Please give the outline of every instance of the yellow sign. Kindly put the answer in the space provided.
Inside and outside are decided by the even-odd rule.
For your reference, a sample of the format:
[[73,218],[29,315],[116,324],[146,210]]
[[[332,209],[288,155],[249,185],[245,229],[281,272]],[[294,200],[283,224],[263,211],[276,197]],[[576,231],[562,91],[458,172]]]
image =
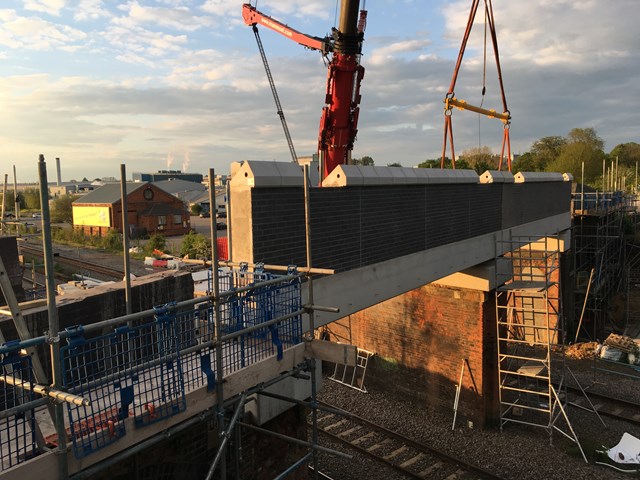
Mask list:
[[73,218],[73,222],[74,226],[90,226],[111,227],[111,220],[110,209],[109,207],[87,206],[72,206]]

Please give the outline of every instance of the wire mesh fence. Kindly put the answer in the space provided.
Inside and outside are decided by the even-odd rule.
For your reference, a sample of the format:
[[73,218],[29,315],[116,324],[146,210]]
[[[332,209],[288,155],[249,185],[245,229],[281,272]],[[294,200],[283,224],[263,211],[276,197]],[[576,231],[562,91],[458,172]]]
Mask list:
[[[88,405],[67,404],[67,430],[76,458],[83,458],[115,442],[127,434],[127,418],[133,418],[133,428],[141,428],[181,412],[187,408],[186,393],[202,387],[212,390],[220,379],[216,378],[216,308],[212,302],[181,309],[174,302],[154,308],[154,313],[132,324],[124,324],[106,333],[91,336],[82,326],[68,328],[62,333],[67,342],[61,349],[62,389],[89,400]],[[300,277],[293,275],[279,277],[261,270],[251,272],[242,269],[220,271],[219,281],[221,294],[218,304],[220,332],[224,339],[221,346],[223,375],[228,375],[254,363],[275,356],[281,360],[284,349],[302,342],[302,331]],[[12,415],[5,413],[33,399],[30,391],[4,380],[0,408],[0,443],[2,447],[2,470],[37,455],[33,409],[20,411]],[[19,356],[20,341],[11,347],[0,351],[1,365],[5,376],[13,375],[26,383],[34,384],[28,356]]]
[[0,362],[0,372],[6,381],[0,382],[0,434],[0,471],[10,468],[33,457],[38,453],[35,434],[36,430],[34,411],[33,407],[20,408],[21,405],[26,405],[34,399],[34,395],[31,391],[14,386],[15,383],[25,382],[29,384],[33,382],[33,373],[30,355],[20,354],[20,350],[16,349],[5,355]]

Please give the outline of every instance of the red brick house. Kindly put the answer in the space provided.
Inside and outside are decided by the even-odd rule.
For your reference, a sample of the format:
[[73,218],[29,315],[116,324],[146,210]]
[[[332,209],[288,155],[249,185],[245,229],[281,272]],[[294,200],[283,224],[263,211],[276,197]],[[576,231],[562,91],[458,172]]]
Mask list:
[[[146,234],[160,233],[167,236],[184,234],[190,231],[190,216],[188,210],[183,201],[150,183],[127,183],[127,207],[130,236],[140,236]],[[106,234],[110,228],[122,233],[121,185],[117,183],[104,185],[73,202],[73,224],[74,228],[82,229],[85,234],[102,236]]]

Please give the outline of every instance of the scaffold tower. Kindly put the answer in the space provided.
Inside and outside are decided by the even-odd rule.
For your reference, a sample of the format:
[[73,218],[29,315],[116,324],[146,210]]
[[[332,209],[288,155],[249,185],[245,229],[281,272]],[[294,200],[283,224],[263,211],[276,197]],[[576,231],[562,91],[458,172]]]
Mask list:
[[523,424],[542,428],[547,431],[551,442],[555,430],[577,444],[586,462],[584,453],[567,415],[567,398],[565,376],[567,369],[564,361],[562,304],[560,292],[560,237],[512,237],[506,240],[498,240],[496,247],[496,308],[498,371],[499,379],[500,429],[509,423]]
[[575,282],[574,298],[576,337],[588,338],[593,341],[603,340],[609,332],[623,333],[624,327],[624,308],[616,308],[615,296],[623,293],[628,282],[629,268],[634,256],[626,260],[626,254],[624,232],[625,218],[628,214],[626,200],[621,192],[575,193],[572,204],[573,220],[572,244]]

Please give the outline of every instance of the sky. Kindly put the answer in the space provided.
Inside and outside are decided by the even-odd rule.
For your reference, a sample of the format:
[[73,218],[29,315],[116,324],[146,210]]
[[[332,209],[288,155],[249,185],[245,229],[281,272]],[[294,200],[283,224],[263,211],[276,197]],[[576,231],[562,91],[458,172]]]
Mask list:
[[[244,160],[291,160],[252,30],[242,22],[242,0],[1,0],[0,5],[0,174],[17,172],[18,182],[36,181],[38,154],[45,155],[50,180],[55,177],[55,157],[61,158],[63,180],[120,175],[120,164],[125,163],[128,173],[172,169],[206,174],[209,168],[228,174],[230,162]],[[551,0],[521,1],[493,0],[493,6],[506,97],[512,120],[510,133],[513,153],[527,152],[536,139],[553,135],[565,136],[572,128],[594,127],[603,140],[607,152],[621,142],[640,142],[640,31],[637,27],[640,7],[638,0]],[[367,0],[368,19],[361,62],[366,71],[361,88],[362,101],[354,157],[371,156],[377,166],[395,163],[410,166],[440,156],[443,139],[443,100],[448,89],[472,0]],[[308,156],[316,151],[319,120],[326,89],[326,68],[320,55],[264,27],[259,30],[298,156]],[[490,45],[487,53],[486,96],[482,99],[484,14],[479,9],[455,88],[457,98],[502,111],[494,58]],[[257,9],[307,34],[324,37],[338,22],[339,6],[336,0],[260,0]],[[473,112],[455,110],[452,117],[456,153],[484,145],[499,153],[503,126],[498,120],[481,118]]]

